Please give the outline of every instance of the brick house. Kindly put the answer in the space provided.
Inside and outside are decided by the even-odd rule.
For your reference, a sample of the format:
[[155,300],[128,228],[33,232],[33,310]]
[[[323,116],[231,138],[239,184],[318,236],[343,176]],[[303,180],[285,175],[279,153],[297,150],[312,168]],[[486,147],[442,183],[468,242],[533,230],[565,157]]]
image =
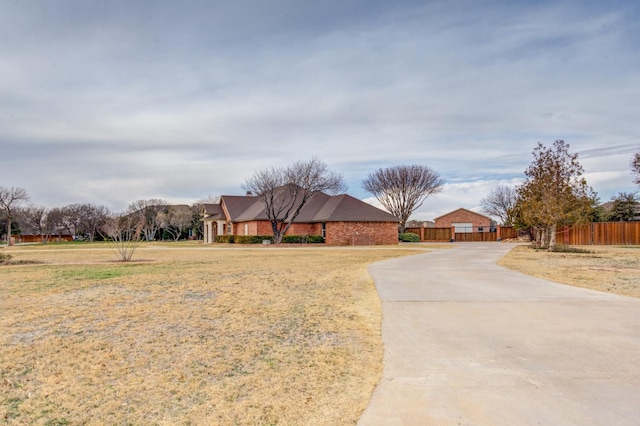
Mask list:
[[434,219],[435,223],[435,227],[455,227],[455,233],[490,232],[492,225],[492,219],[489,217],[464,208],[460,208]]
[[[323,236],[327,245],[377,245],[398,244],[398,227],[400,219],[384,211],[346,194],[331,196],[324,193],[317,193],[302,209],[287,232],[287,235],[318,235]],[[237,235],[260,236],[273,235],[271,224],[266,214],[265,206],[257,196],[246,195],[244,196],[222,196],[219,204],[205,204],[203,215],[205,243],[214,243],[217,235]]]

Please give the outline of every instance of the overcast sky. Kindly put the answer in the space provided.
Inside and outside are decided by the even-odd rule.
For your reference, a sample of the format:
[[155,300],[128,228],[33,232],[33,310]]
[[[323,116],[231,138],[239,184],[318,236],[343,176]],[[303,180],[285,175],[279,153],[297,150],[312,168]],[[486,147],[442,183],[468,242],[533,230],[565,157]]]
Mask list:
[[440,194],[428,200],[412,218],[428,220],[460,207],[480,211],[478,202],[499,184],[513,186],[522,181],[537,141],[549,146],[557,139],[564,139],[579,156],[589,183],[604,202],[619,192],[637,191],[628,164],[640,145],[640,1],[618,1],[348,1],[251,0],[217,1],[34,1],[0,0],[0,185],[25,187],[34,203],[51,207],[90,201],[119,211],[135,200],[153,198],[190,203],[210,195],[243,195],[242,184],[257,169],[318,157],[344,176],[351,195],[365,200],[370,196],[361,189],[361,181],[374,169],[401,164],[425,164],[440,173],[447,183]]

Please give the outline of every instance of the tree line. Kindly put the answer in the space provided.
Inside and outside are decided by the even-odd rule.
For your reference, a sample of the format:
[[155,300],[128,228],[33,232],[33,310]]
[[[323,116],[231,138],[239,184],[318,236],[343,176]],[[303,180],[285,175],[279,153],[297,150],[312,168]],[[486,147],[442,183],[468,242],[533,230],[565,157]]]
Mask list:
[[124,212],[112,213],[106,206],[89,203],[70,204],[62,207],[48,208],[40,205],[26,204],[30,198],[26,190],[22,188],[0,186],[0,229],[6,242],[11,243],[10,235],[32,234],[40,236],[42,244],[54,239],[69,237],[78,240],[92,241],[118,238],[114,224],[124,221],[128,222],[135,233],[135,238],[148,241],[169,239],[174,241],[190,237],[197,238],[201,236],[201,215],[203,202],[215,202],[213,196],[190,205],[170,205],[167,201],[160,199],[138,200],[130,204]]
[[[59,208],[48,209],[41,206],[21,206],[30,198],[23,188],[10,188],[0,187],[0,204],[4,217],[7,241],[12,234],[21,234],[21,228],[30,228],[33,233],[41,235],[43,243],[56,236],[60,237],[64,234],[91,241],[107,238],[116,241],[129,241],[133,239],[153,240],[168,237],[177,240],[188,235],[199,238],[202,231],[202,205],[206,202],[217,202],[212,196],[191,206],[173,206],[160,199],[139,200],[131,204],[125,212],[113,214],[106,207],[92,204],[74,204]],[[321,192],[335,194],[347,189],[342,176],[329,170],[325,163],[315,157],[308,161],[298,161],[286,167],[272,167],[257,171],[245,181],[243,188],[262,202],[268,219],[271,223],[275,243],[280,242],[305,205]],[[362,183],[363,188],[374,196],[392,214],[399,218],[399,233],[403,232],[410,215],[423,204],[426,198],[441,191],[444,181],[437,172],[424,165],[399,165],[373,171]],[[123,253],[123,260],[128,255]]]

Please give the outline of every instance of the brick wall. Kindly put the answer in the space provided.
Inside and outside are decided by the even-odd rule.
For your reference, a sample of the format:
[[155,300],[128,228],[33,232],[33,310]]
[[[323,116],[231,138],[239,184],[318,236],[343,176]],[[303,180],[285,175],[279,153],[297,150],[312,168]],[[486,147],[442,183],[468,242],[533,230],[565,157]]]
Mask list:
[[257,222],[252,222],[256,224],[254,234],[251,235],[255,235],[268,236],[273,235],[273,231],[272,229],[271,222],[267,221],[255,221]]
[[[326,222],[326,237],[325,241],[327,245],[383,245],[398,244],[398,224],[391,222]],[[308,224],[302,223],[298,224],[294,223],[288,230],[287,235],[322,235],[322,223]],[[271,223],[267,221],[253,221],[248,223],[249,235],[273,235]],[[238,223],[233,226],[235,235],[244,235],[244,223]]]
[[321,235],[322,231],[321,224],[319,223],[315,224],[311,223],[293,223],[286,234],[289,235]]
[[385,245],[398,244],[398,224],[391,222],[328,222],[326,225],[326,237],[325,241],[327,245]]
[[490,219],[483,216],[467,210],[456,210],[435,220],[435,227],[450,227],[454,223],[473,223],[474,228],[479,227],[490,227]]
[[[244,235],[245,225],[246,223],[248,230],[248,235],[273,235],[273,230],[271,227],[271,222],[264,220],[255,220],[251,222],[233,223],[233,231],[234,235]],[[322,235],[322,223],[294,223],[289,228],[286,235]]]
[[[253,221],[234,224],[234,235],[245,235],[245,223],[248,225],[248,235],[272,236],[273,232],[271,222],[267,221]],[[286,234],[289,235],[321,235],[321,224],[297,223],[293,223]]]

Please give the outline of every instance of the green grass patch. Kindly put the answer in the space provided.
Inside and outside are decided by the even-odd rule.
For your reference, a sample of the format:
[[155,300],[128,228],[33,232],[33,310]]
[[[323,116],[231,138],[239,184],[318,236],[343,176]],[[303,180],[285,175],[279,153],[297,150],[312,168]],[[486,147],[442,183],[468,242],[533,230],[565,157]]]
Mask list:
[[139,267],[140,265],[120,265],[116,266],[108,265],[95,265],[97,266],[77,267],[62,270],[59,275],[61,279],[90,280],[103,280],[133,275],[139,272],[142,272]]

